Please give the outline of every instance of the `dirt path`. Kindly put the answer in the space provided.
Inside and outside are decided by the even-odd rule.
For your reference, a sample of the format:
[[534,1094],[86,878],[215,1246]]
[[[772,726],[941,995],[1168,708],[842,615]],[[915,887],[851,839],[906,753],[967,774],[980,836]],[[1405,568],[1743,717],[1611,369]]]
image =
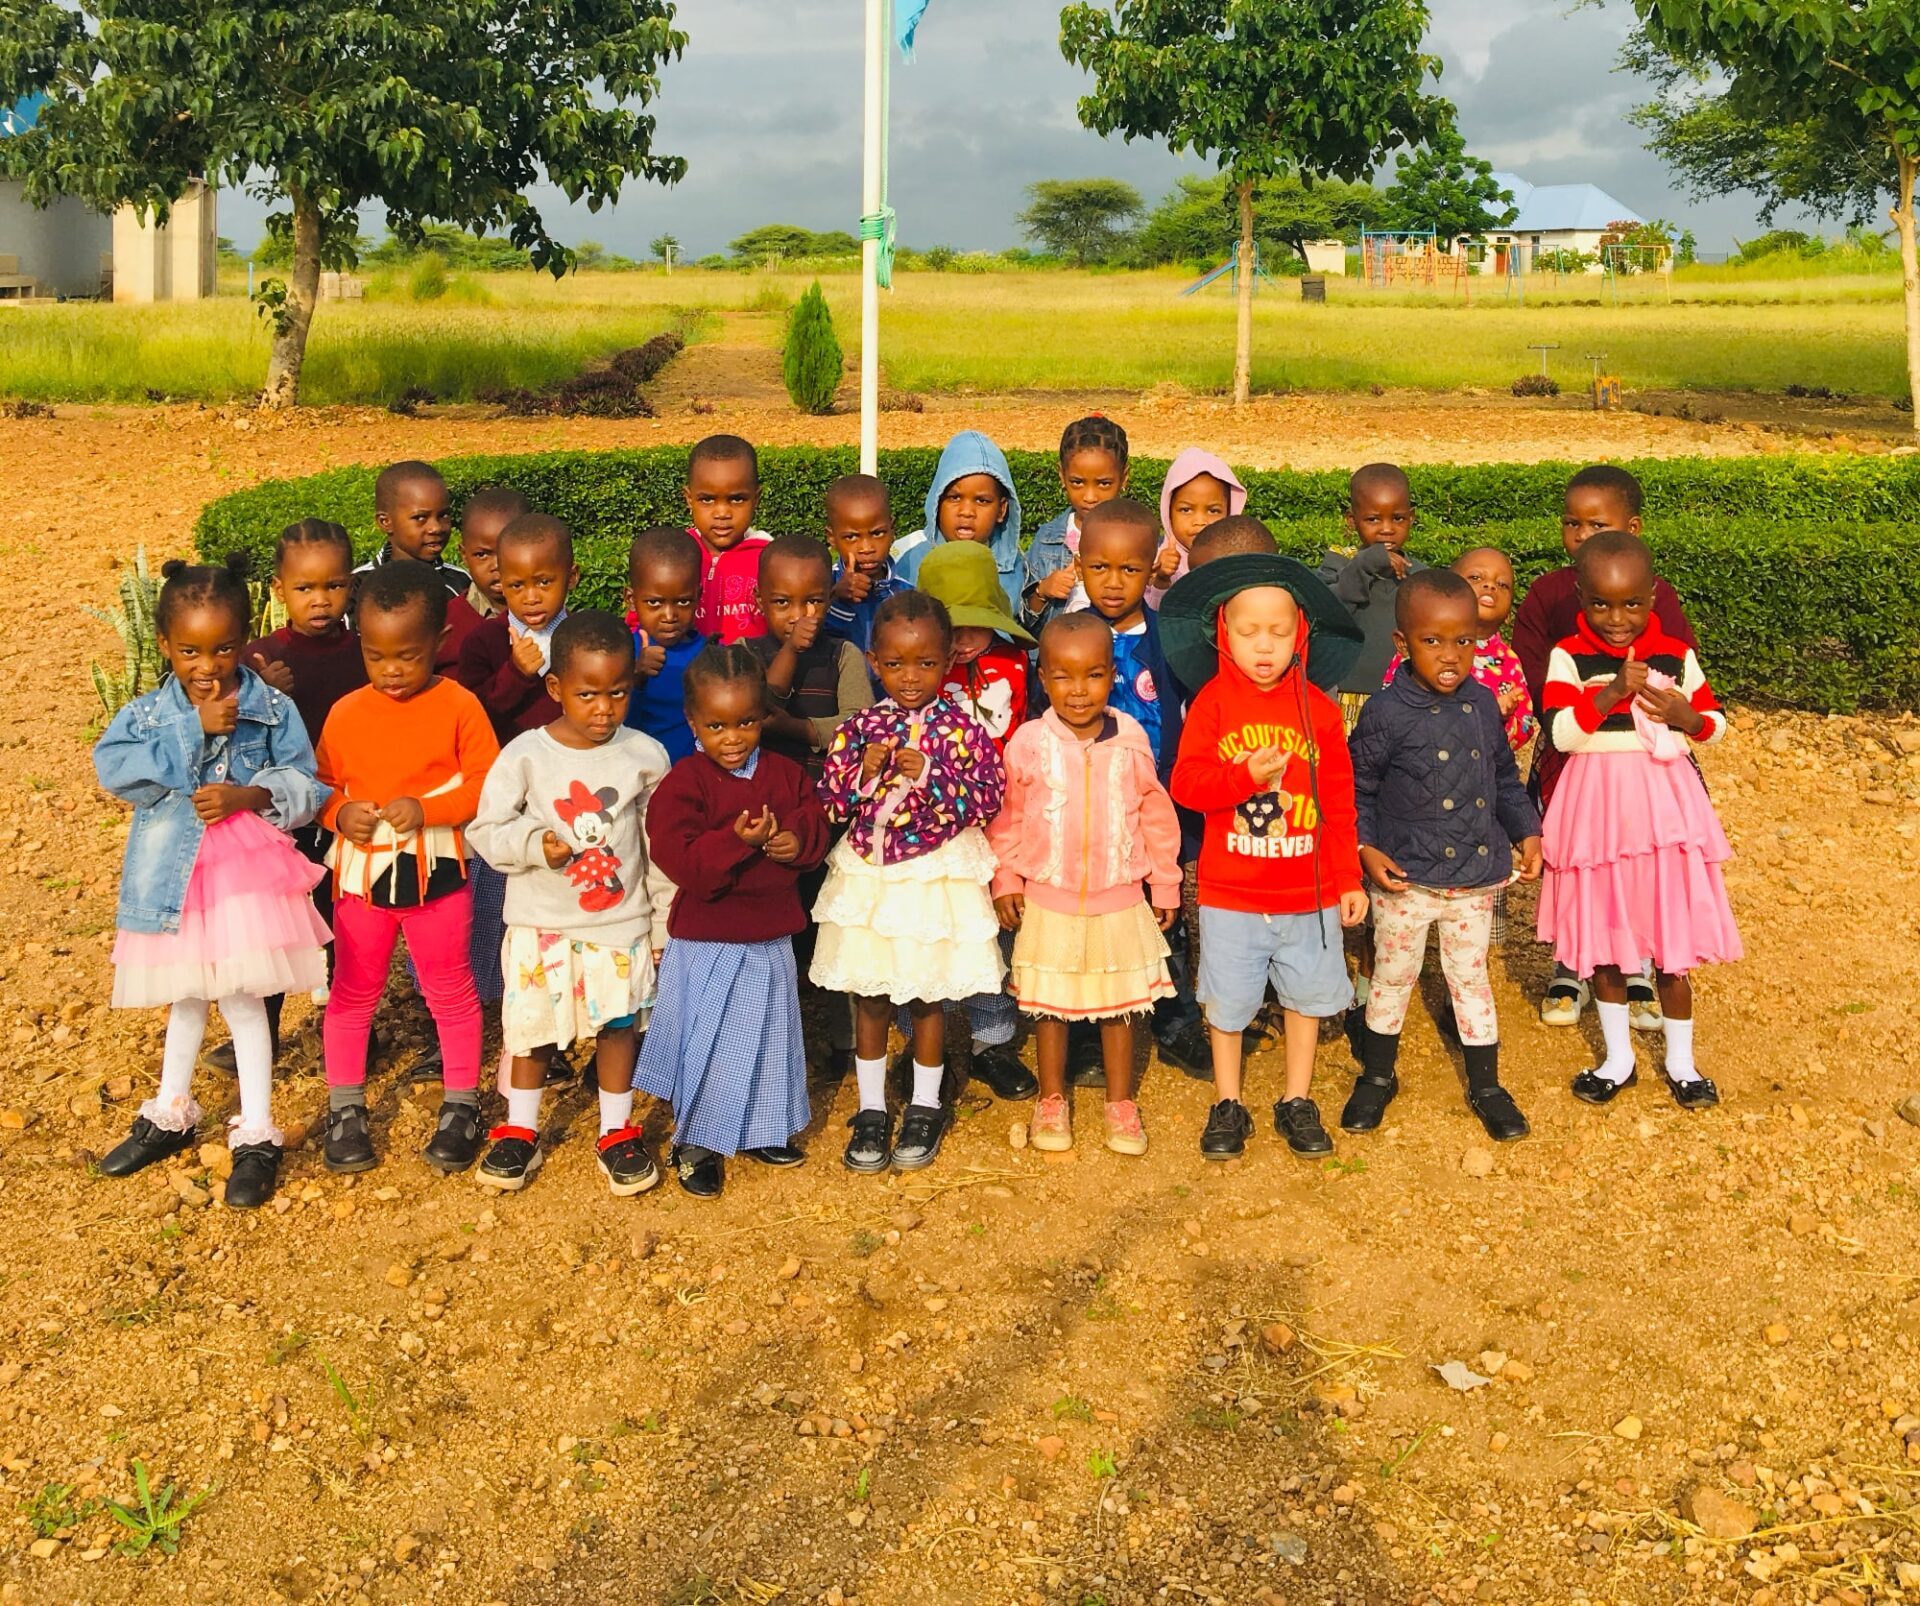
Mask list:
[[[548,1107],[564,1138],[527,1196],[495,1202],[420,1165],[435,1098],[401,1086],[412,1030],[373,1087],[380,1170],[336,1180],[309,1144],[290,1158],[279,1208],[250,1219],[206,1202],[202,1162],[114,1183],[87,1174],[154,1078],[161,1020],[103,1009],[123,814],[91,784],[84,661],[105,642],[78,608],[107,601],[117,553],[179,551],[202,500],[265,476],[404,455],[687,437],[711,420],[521,425],[342,413],[261,429],[186,410],[0,424],[6,555],[54,584],[16,587],[0,716],[0,1221],[0,1601],[655,1602],[914,1602],[1587,1602],[1895,1600],[1896,1564],[1919,1564],[1903,1413],[1920,1406],[1920,1132],[1891,1113],[1920,1076],[1908,1015],[1920,967],[1913,842],[1920,828],[1920,723],[1743,715],[1707,773],[1739,854],[1732,881],[1750,958],[1702,981],[1700,1053],[1728,1103],[1689,1117],[1665,1099],[1645,1041],[1641,1085],[1603,1113],[1565,1094],[1590,1045],[1532,1020],[1543,964],[1521,918],[1496,970],[1510,1078],[1536,1136],[1491,1154],[1461,1105],[1453,1059],[1419,1010],[1408,1030],[1404,1091],[1385,1130],[1316,1168],[1292,1161],[1264,1126],[1244,1163],[1208,1167],[1194,1151],[1207,1092],[1154,1066],[1141,1094],[1154,1152],[1129,1162],[1091,1146],[1052,1160],[1007,1145],[1016,1111],[971,1097],[939,1166],[912,1182],[849,1178],[836,1163],[853,1090],[820,1084],[800,1173],[735,1166],[722,1201],[608,1199],[593,1169],[587,1096]],[[1769,439],[1692,424],[1380,401],[1270,403],[1242,422],[1195,403],[1136,405],[1123,415],[1145,451],[1211,438],[1248,461],[1745,449]],[[119,1556],[101,1499],[129,1499],[133,1461],[210,1499],[188,1519],[177,1558]],[[1677,1513],[1697,1485],[1730,1501],[1709,1522],[1767,1513],[1787,1531],[1731,1544],[1702,1538]],[[289,1052],[281,1108],[305,1121],[325,1102],[313,1037]],[[765,416],[746,425],[759,439],[847,438],[852,421]],[[1046,445],[1064,408],[995,408],[1009,444]],[[942,439],[968,411],[889,416],[889,439]],[[1350,1067],[1336,1044],[1320,1060],[1322,1105],[1338,1106]],[[1429,1368],[1457,1358],[1495,1381],[1455,1394]],[[1250,1072],[1259,1111],[1278,1066],[1263,1054]],[[223,1114],[232,1089],[210,1075],[202,1097]]]

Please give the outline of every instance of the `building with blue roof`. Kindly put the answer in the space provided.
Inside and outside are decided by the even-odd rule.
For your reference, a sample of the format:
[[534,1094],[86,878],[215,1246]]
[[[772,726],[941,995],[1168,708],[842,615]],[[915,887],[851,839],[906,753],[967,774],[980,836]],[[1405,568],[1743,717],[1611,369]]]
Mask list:
[[1530,271],[1539,255],[1561,250],[1596,256],[1604,233],[1616,222],[1643,223],[1642,217],[1607,192],[1590,183],[1535,185],[1512,173],[1496,172],[1493,176],[1498,185],[1511,193],[1517,212],[1512,222],[1488,231],[1483,240],[1494,272],[1506,272],[1510,258],[1516,259],[1517,271]]

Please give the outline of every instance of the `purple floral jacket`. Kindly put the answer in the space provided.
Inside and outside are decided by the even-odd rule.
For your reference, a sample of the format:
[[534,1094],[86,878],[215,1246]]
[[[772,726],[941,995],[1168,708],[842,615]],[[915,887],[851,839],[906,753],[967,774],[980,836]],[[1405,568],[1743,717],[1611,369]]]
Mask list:
[[[944,694],[920,710],[908,711],[889,698],[844,720],[826,754],[818,789],[830,818],[851,823],[849,839],[860,857],[877,864],[909,860],[933,852],[969,827],[983,826],[1000,812],[1006,785],[1006,771],[990,734]],[[908,779],[892,761],[872,783],[861,783],[862,753],[869,744],[890,741],[922,752],[928,761],[918,779]]]

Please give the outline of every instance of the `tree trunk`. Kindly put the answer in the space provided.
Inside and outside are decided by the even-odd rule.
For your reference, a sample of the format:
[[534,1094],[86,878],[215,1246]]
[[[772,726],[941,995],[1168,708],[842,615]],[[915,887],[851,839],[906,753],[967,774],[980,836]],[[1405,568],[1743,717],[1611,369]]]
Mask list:
[[1234,406],[1244,405],[1249,399],[1250,385],[1253,294],[1254,290],[1253,183],[1244,180],[1238,187],[1240,233],[1237,248],[1237,321],[1233,397]]
[[293,260],[285,307],[275,327],[261,405],[276,410],[297,405],[306,344],[317,299],[321,261],[322,224],[318,206],[298,190],[291,192]]
[[1916,243],[1915,194],[1917,171],[1920,161],[1904,153],[1897,153],[1898,171],[1897,204],[1890,214],[1898,231],[1904,283],[1905,327],[1910,400],[1913,406],[1914,434],[1920,439],[1920,247]]

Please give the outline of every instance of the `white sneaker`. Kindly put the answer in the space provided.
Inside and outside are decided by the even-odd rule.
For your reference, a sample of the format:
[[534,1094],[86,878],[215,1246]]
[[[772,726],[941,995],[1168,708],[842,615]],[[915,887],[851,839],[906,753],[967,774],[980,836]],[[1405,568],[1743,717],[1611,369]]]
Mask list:
[[323,985],[310,990],[310,1001],[317,1007],[324,1007],[330,999],[330,986]]
[[1575,1027],[1591,998],[1589,985],[1584,981],[1556,978],[1543,998],[1539,1010],[1539,1018],[1543,1025],[1554,1027]]
[[1654,986],[1648,978],[1643,976],[1630,978],[1626,987],[1630,1029],[1649,1032],[1661,1031],[1664,1026],[1664,1018]]

